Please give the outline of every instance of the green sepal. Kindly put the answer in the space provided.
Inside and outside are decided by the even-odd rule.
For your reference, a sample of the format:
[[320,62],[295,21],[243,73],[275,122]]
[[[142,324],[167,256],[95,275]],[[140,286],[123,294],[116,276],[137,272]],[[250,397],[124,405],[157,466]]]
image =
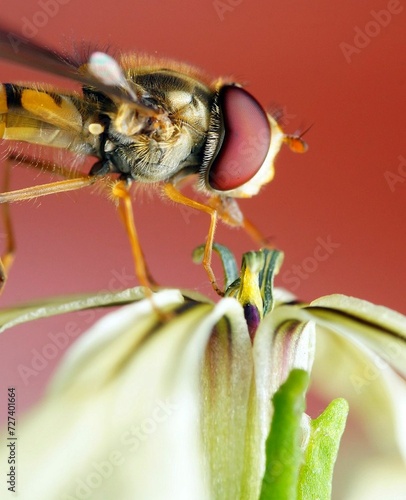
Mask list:
[[280,387],[273,397],[274,412],[270,431],[266,443],[266,468],[261,489],[260,500],[276,499],[281,500],[291,500],[296,498],[297,487],[301,462],[303,454],[300,445],[302,415],[305,408],[305,396],[309,381],[309,375],[305,370],[293,369],[287,380]]
[[[223,267],[225,288],[227,290],[232,283],[238,278],[239,273],[235,259],[233,255],[230,250],[226,247],[217,243],[213,243],[213,249],[219,256]],[[193,262],[197,264],[201,263],[204,255],[205,245],[200,245],[193,251],[192,256]]]
[[346,400],[340,398],[332,401],[322,414],[310,423],[310,434],[309,441],[304,454],[304,462],[300,470],[297,500],[311,500],[316,498],[319,500],[327,500],[331,498],[333,473],[334,466],[336,461],[341,437],[344,431],[346,423],[349,408]]

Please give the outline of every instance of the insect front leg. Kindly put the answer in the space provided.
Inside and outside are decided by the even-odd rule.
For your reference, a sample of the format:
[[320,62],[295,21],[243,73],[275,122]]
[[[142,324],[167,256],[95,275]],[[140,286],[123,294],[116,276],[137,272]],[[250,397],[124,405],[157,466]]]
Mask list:
[[139,240],[134,220],[133,210],[131,197],[129,192],[129,188],[126,182],[121,180],[112,185],[112,196],[117,199],[119,203],[120,214],[126,230],[130,243],[134,260],[135,268],[135,272],[140,284],[148,289],[158,287],[155,281],[152,277],[148,269],[146,262]]
[[206,241],[204,254],[202,263],[211,283],[213,288],[219,296],[224,296],[224,292],[219,288],[213,271],[211,265],[213,244],[217,220],[217,210],[214,208],[195,201],[187,197],[178,191],[173,184],[168,183],[164,185],[164,193],[173,201],[204,212],[210,215],[210,226]]
[[220,219],[228,225],[235,227],[241,227],[260,248],[273,248],[270,242],[270,238],[264,236],[260,230],[248,219],[244,215],[241,211],[236,200],[228,196],[224,196],[214,195],[209,198],[208,203],[211,206],[216,210]]
[[[5,247],[4,252],[1,256],[0,261],[0,294],[2,293],[11,267],[13,263],[15,255],[15,242],[11,219],[9,207],[9,203],[5,203],[1,208],[3,219],[5,235]],[[10,170],[9,164],[6,164],[3,185],[4,190],[7,191],[9,186]]]

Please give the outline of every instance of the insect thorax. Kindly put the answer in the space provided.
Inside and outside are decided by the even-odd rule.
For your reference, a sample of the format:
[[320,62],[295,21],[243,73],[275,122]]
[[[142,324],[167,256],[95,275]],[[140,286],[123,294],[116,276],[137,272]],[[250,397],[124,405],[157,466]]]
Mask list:
[[105,149],[106,156],[117,171],[132,179],[142,182],[155,182],[168,180],[185,168],[189,170],[201,164],[210,121],[210,114],[213,104],[214,92],[202,83],[188,76],[169,70],[162,69],[147,73],[130,75],[136,91],[141,97],[141,101],[159,111],[156,117],[144,115],[126,103],[121,103],[114,115],[110,115],[110,122]]

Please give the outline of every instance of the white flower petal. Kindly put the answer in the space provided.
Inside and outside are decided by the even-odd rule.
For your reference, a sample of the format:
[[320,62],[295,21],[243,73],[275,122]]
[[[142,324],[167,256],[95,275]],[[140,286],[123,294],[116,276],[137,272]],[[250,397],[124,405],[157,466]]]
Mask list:
[[[399,374],[406,375],[406,317],[381,306],[377,306],[362,300],[340,295],[334,295],[316,300],[306,310],[317,324],[317,354],[318,359],[315,365],[315,376],[329,397],[345,396],[349,400],[351,408],[356,409],[371,437],[378,445],[392,451],[396,446],[406,462],[406,429],[404,424],[406,416],[406,382]],[[392,366],[399,372],[393,371]]]
[[[137,344],[141,342],[148,331],[156,323],[157,319],[154,315],[153,303],[149,300],[143,300],[128,307],[124,307],[112,313],[107,315],[84,335],[79,338],[68,351],[53,380],[51,386],[56,393],[64,389],[65,385],[72,386],[76,385],[94,392],[98,385],[103,386],[114,370],[118,359],[124,358],[127,352],[136,352]],[[184,299],[178,290],[165,290],[154,295],[154,305],[163,309],[167,307],[172,308],[183,303]],[[114,355],[111,354],[114,348]]]
[[348,339],[368,347],[384,359],[406,378],[406,317],[383,306],[377,306],[366,301],[341,295],[333,295],[324,297],[312,302],[308,309],[317,320],[318,324],[328,327]]
[[[204,481],[199,421],[200,405],[198,388],[201,358],[205,343],[211,332],[204,326],[197,328],[214,307],[210,305],[195,305],[188,311],[162,327],[159,322],[150,324],[150,301],[125,307],[107,317],[107,329],[102,319],[89,334],[93,338],[94,348],[84,340],[63,376],[59,380],[51,394],[20,428],[19,465],[19,494],[21,498],[46,500],[85,496],[91,499],[119,498],[124,500],[136,498],[159,499],[163,498],[204,499],[209,497],[209,487]],[[119,334],[108,334],[109,328],[117,329]],[[101,331],[102,342],[97,338]]]
[[397,460],[381,456],[373,459],[366,457],[359,469],[359,473],[350,484],[346,496],[346,500],[380,500],[384,499],[393,500],[402,500],[406,498],[406,491],[405,470],[404,465]]
[[[299,307],[291,306],[283,309],[281,314],[280,308],[276,307],[273,312],[264,318],[255,336],[253,349],[254,365],[254,382],[251,393],[249,409],[250,417],[249,422],[246,456],[246,479],[245,494],[256,498],[260,491],[262,478],[265,470],[265,445],[269,430],[273,412],[272,403],[272,397],[279,387],[286,379],[293,368],[300,368],[310,372],[313,362],[315,345],[314,332],[314,325],[310,323],[302,323],[298,321],[291,321],[292,311],[296,311],[299,316],[301,312]],[[257,470],[258,474],[253,474],[252,470]]]
[[[252,382],[253,367],[252,362],[252,347],[244,317],[243,310],[238,302],[229,298],[219,302],[209,320],[213,326],[224,314],[228,318],[218,325],[207,346],[202,381],[204,402],[202,412],[205,453],[210,465],[212,489],[212,498],[221,500],[227,498],[249,498],[243,495],[244,485],[243,477],[246,455],[246,433],[248,414],[247,410]],[[257,469],[253,469],[252,474],[257,475]]]
[[84,294],[67,297],[61,297],[41,300],[30,304],[22,304],[17,307],[0,310],[0,333],[7,329],[22,323],[32,321],[36,319],[42,318],[64,313],[108,305],[110,306],[129,303],[145,298],[145,289],[142,287],[136,287],[117,292],[93,294]]
[[[19,498],[47,500],[77,498],[97,499],[116,498],[123,500],[141,498],[150,500],[166,498],[186,499],[231,498],[239,497],[243,486],[241,481],[244,465],[245,430],[252,369],[252,350],[242,308],[236,300],[228,297],[217,305],[186,302],[170,321],[162,323],[153,311],[149,300],[126,306],[102,319],[78,342],[63,362],[48,396],[38,408],[19,425]],[[154,302],[162,308],[176,310],[181,299],[177,292],[167,291],[154,295]],[[201,412],[209,406],[213,411],[201,425]],[[201,398],[202,365],[207,378]],[[213,336],[212,330],[219,321],[219,326]]]
[[325,329],[318,327],[316,358],[313,370],[316,387],[323,392],[328,399],[339,396],[345,397],[348,401],[352,412],[362,424],[364,432],[368,434],[369,441],[374,443],[383,451],[391,453],[397,448],[403,455],[406,462],[405,419],[406,385],[404,380],[392,370],[388,364],[369,349],[361,345],[355,344]]

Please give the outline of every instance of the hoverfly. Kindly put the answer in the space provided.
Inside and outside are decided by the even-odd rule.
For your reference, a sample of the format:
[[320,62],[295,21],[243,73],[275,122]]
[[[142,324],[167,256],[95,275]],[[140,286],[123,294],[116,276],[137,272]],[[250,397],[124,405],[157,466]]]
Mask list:
[[[148,271],[134,225],[129,187],[134,182],[160,186],[164,194],[173,201],[207,213],[211,221],[204,252],[203,265],[215,290],[221,294],[211,267],[211,256],[217,218],[230,225],[244,227],[255,239],[260,240],[259,233],[241,213],[234,198],[252,197],[274,177],[274,160],[284,142],[295,151],[305,151],[306,145],[300,137],[285,134],[274,118],[266,112],[254,97],[238,83],[222,78],[212,81],[200,71],[184,64],[137,55],[122,55],[115,59],[103,52],[94,52],[84,61],[76,61],[44,48],[4,29],[0,31],[0,56],[13,62],[75,81],[81,85],[81,92],[63,91],[49,86],[5,84],[0,85],[0,139],[66,149],[77,155],[86,155],[96,158],[89,174],[70,174],[69,169],[61,167],[58,171],[66,178],[59,181],[0,194],[0,204],[82,188],[103,182],[118,203],[131,244],[137,276],[141,284],[150,287],[153,282]],[[204,198],[203,202],[188,197],[181,192],[182,184],[193,178],[196,189]],[[31,166],[56,170],[51,164],[36,162]],[[112,176],[116,182],[106,183]]]

